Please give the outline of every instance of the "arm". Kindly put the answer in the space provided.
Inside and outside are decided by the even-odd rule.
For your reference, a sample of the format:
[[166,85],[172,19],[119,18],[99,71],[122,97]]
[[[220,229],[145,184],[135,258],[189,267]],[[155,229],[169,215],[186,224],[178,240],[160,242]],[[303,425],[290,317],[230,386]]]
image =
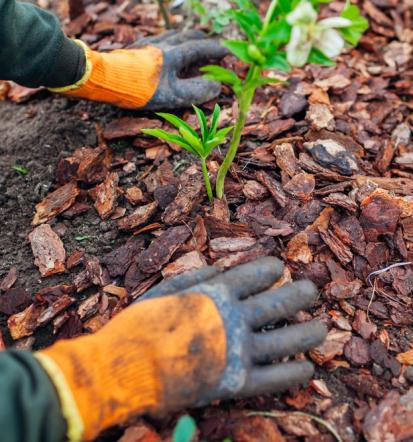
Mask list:
[[85,66],[85,60],[84,51],[72,41],[64,36],[57,17],[30,4],[22,3],[11,0],[0,0],[0,79],[11,80],[28,87],[46,86],[51,87],[59,87],[74,83],[80,79],[84,72]]
[[59,399],[54,387],[49,378],[36,359],[28,352],[13,350],[9,350],[0,353],[0,418],[1,440],[5,442],[52,442],[65,440],[66,425],[61,413]]

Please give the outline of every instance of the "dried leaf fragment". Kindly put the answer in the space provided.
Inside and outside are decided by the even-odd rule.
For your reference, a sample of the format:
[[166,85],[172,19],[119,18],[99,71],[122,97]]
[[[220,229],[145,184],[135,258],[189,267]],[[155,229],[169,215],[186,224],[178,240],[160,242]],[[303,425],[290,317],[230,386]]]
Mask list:
[[46,277],[57,273],[61,273],[65,271],[65,267],[66,253],[62,242],[59,236],[52,229],[49,224],[42,224],[34,229],[29,236],[29,240],[31,244],[32,251],[35,258],[34,262],[43,277]]

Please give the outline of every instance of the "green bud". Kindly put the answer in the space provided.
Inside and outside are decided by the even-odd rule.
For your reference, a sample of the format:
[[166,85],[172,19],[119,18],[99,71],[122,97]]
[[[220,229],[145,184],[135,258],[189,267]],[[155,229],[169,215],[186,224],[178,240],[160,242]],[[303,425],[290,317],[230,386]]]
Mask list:
[[257,46],[253,44],[250,44],[247,49],[248,55],[253,61],[260,65],[265,64],[266,60],[266,58],[265,57]]

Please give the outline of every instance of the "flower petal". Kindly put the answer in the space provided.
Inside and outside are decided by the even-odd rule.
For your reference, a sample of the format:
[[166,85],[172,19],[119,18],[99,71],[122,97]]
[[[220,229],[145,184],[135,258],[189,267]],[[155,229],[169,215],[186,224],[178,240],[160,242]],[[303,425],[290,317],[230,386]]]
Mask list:
[[326,55],[331,58],[338,56],[342,52],[345,43],[342,37],[339,32],[333,29],[325,29],[320,35],[315,44],[315,46],[319,49]]
[[292,30],[290,42],[287,46],[287,60],[291,65],[296,67],[300,67],[304,66],[308,59],[311,51],[312,46],[312,42],[310,40],[307,26],[300,26],[294,26]]
[[336,16],[338,17],[330,17],[322,20],[317,23],[317,27],[318,26],[325,28],[336,28],[347,27],[352,25],[352,22],[346,18]]
[[302,0],[292,12],[288,14],[286,20],[290,25],[307,24],[315,23],[317,17],[317,13],[313,6],[308,0]]

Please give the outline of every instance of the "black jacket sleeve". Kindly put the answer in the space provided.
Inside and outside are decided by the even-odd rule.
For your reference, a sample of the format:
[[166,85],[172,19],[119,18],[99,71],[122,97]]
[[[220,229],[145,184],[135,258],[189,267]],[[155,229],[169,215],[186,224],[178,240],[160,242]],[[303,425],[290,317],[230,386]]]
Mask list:
[[30,87],[44,86],[49,87],[61,87],[70,85],[82,78],[85,68],[84,52],[79,46],[65,36],[61,30],[59,20],[52,14],[30,4],[17,2],[13,0],[0,0],[0,80],[12,80],[22,85]]
[[65,440],[66,425],[61,412],[59,399],[51,380],[38,362],[29,352],[14,350],[8,350],[0,353],[0,441],[5,442],[59,442]]

